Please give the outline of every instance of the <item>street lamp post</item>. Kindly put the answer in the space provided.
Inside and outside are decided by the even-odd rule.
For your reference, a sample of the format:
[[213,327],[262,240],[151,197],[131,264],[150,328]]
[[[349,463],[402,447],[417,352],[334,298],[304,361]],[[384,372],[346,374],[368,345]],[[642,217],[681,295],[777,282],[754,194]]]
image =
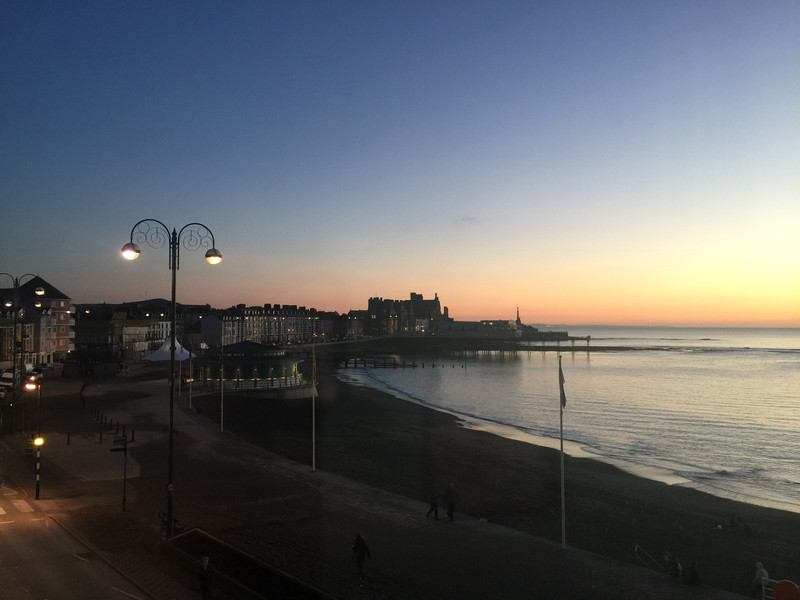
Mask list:
[[40,436],[34,439],[34,444],[36,448],[36,459],[35,482],[35,499],[38,500],[40,499],[40,476],[41,454],[41,448],[44,443],[44,439]]
[[41,438],[41,383],[29,380],[25,385],[25,388],[30,391],[35,389],[38,391],[37,404],[37,438]]
[[37,501],[40,497],[40,476],[41,454],[41,448],[44,443],[44,440],[41,434],[41,382],[37,382],[32,380],[28,380],[25,385],[25,389],[31,391],[37,389],[37,433],[33,442],[36,449],[35,484],[35,498]]
[[127,435],[120,438],[115,438],[112,444],[111,452],[122,451],[123,453],[123,483],[122,506],[122,512],[126,511],[126,500],[127,496],[126,492],[127,482],[127,450],[128,444]]
[[169,268],[171,272],[171,307],[170,364],[169,383],[170,387],[169,404],[168,477],[167,489],[166,537],[172,537],[174,530],[173,505],[174,429],[175,354],[176,350],[176,273],[179,267],[180,245],[191,252],[206,247],[205,259],[211,264],[220,263],[222,256],[215,246],[213,232],[203,224],[193,222],[186,225],[177,232],[174,227],[170,233],[169,228],[160,221],[153,219],[144,219],[135,224],[131,230],[130,241],[123,246],[121,252],[128,261],[138,258],[140,251],[138,244],[145,243],[155,249],[168,245],[169,249]]

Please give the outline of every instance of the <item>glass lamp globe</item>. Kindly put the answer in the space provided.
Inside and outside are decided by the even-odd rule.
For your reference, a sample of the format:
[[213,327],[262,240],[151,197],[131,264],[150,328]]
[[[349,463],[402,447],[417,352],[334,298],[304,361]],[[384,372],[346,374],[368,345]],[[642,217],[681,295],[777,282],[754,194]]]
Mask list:
[[206,252],[205,257],[208,263],[214,265],[218,264],[222,259],[222,255],[217,249],[213,248]]
[[140,250],[138,246],[132,242],[129,242],[124,245],[121,250],[122,256],[128,260],[134,260],[140,256]]

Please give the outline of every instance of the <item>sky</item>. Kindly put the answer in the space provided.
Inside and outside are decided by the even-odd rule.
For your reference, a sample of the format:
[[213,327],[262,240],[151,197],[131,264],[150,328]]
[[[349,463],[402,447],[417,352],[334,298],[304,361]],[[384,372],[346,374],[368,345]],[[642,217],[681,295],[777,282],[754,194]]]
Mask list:
[[210,267],[201,252],[181,248],[176,300],[225,308],[235,305],[291,304],[342,313],[366,308],[368,297],[408,299],[411,292],[438,298],[455,320],[516,319],[535,324],[800,326],[800,7],[796,1],[704,0],[658,2],[414,1],[43,1],[0,0],[0,272],[39,274],[78,303],[170,298],[169,250],[142,245],[139,260],[128,262],[119,255],[137,221],[154,218],[172,230],[197,222],[210,228],[223,261]]

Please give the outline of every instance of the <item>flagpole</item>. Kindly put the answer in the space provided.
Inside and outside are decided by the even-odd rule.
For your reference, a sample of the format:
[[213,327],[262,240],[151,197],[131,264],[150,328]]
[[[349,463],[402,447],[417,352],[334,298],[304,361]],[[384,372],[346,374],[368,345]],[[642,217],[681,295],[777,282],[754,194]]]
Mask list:
[[315,409],[316,387],[316,368],[315,345],[312,345],[312,424],[312,472],[316,470],[316,426]]
[[564,409],[566,401],[563,384],[564,384],[564,378],[561,366],[561,353],[558,354],[559,366],[559,379],[560,397],[559,401],[560,413],[560,451],[561,503],[561,527],[562,541],[561,545],[562,549],[566,549],[566,529],[565,506],[565,476],[564,453],[563,418]]
[[224,343],[221,347],[221,356],[220,379],[220,433],[224,432]]

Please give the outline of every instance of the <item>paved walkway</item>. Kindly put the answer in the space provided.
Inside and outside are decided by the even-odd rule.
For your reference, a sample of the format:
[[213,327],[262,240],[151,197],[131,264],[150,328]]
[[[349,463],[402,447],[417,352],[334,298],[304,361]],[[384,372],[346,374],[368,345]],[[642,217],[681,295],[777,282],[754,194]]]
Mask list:
[[[187,525],[197,527],[316,587],[332,598],[414,599],[555,598],[603,600],[658,600],[692,598],[731,600],[742,597],[701,586],[686,586],[659,573],[588,554],[461,514],[454,523],[426,518],[427,505],[283,459],[235,437],[190,408],[186,397],[175,402],[175,516]],[[81,382],[62,379],[44,383],[43,414],[55,424],[45,428],[40,507],[141,588],[142,596],[160,600],[199,599],[199,591],[191,569],[167,559],[159,549],[161,534],[157,513],[164,510],[167,454],[168,390],[165,379],[149,380],[134,369],[129,377],[97,381],[84,390],[85,404],[80,401]],[[19,433],[2,441],[19,458],[5,463],[5,475],[33,495],[32,461],[23,457],[26,443]],[[366,563],[366,580],[360,581],[349,549],[356,531],[364,532],[373,553]],[[110,452],[113,437],[121,436],[123,427],[128,438],[127,479],[123,486],[123,452]],[[127,510],[122,511],[123,488]]]

